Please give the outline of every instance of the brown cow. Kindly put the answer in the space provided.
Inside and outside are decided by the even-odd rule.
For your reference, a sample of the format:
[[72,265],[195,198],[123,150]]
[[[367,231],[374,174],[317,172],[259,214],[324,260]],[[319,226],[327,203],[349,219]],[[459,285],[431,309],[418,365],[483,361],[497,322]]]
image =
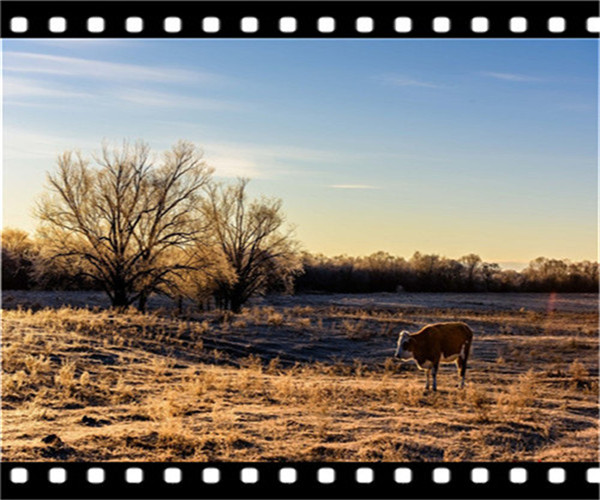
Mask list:
[[456,362],[459,373],[461,377],[460,388],[464,387],[467,364],[473,333],[469,326],[461,322],[447,322],[427,325],[417,332],[412,334],[407,331],[402,331],[399,336],[395,356],[403,361],[414,359],[420,369],[426,370],[426,390],[429,390],[429,376],[431,371],[433,376],[433,391],[437,391],[437,383],[436,379],[439,363]]

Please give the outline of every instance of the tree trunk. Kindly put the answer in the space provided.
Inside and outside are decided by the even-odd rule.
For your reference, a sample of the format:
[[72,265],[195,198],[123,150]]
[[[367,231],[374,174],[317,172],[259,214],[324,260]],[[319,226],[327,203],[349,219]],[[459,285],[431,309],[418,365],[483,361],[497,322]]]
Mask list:
[[229,302],[229,309],[233,312],[237,314],[241,312],[242,305],[243,305],[245,301],[244,301],[241,293],[236,291],[235,291],[231,294]]
[[124,309],[129,306],[129,302],[126,291],[123,286],[122,288],[115,289],[112,298],[111,303],[112,301],[112,307],[119,309]]
[[138,309],[142,312],[146,312],[147,301],[148,299],[148,295],[146,291],[142,291],[140,294],[138,302]]

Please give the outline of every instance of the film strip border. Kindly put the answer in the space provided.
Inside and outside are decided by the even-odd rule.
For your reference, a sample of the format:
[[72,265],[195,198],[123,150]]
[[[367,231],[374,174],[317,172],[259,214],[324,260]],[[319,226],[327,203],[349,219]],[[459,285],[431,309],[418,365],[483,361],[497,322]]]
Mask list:
[[1,6],[1,37],[6,38],[88,38],[92,37],[109,38],[329,38],[597,38],[600,32],[599,4],[596,0],[550,1],[287,1],[118,1],[25,1],[3,0]]
[[1,473],[3,499],[43,498],[52,499],[91,498],[170,498],[174,499],[193,498],[349,498],[383,498],[454,498],[473,499],[478,498],[497,499],[502,498],[595,499],[599,497],[600,469],[597,463],[420,463],[209,463],[3,463]]

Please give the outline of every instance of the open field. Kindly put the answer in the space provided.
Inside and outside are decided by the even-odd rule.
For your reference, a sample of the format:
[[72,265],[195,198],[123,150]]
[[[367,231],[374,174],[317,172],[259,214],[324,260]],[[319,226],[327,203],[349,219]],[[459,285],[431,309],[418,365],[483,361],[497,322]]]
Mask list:
[[[102,294],[65,292],[7,292],[3,295],[3,460],[163,460],[288,461],[296,460],[367,461],[482,461],[487,460],[598,461],[598,330],[597,295],[497,294],[423,294],[313,295],[267,298],[255,302],[240,315],[194,311],[181,316],[167,308],[168,302],[155,301],[151,313],[106,311]],[[416,330],[427,323],[452,320],[466,321],[476,332],[465,390],[457,390],[456,367],[443,364],[438,377],[439,393],[424,393],[424,375],[412,364],[400,364],[391,358],[399,329]]]

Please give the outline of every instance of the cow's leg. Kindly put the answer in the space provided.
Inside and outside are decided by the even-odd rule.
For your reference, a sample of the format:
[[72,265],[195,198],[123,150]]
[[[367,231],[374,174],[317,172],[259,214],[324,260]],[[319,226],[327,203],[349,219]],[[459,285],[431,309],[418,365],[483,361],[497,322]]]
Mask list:
[[461,352],[457,360],[457,366],[459,369],[459,375],[461,379],[460,384],[460,389],[464,388],[466,375],[468,355],[469,353],[469,346],[465,345],[461,350]]
[[467,359],[465,359],[463,363],[463,365],[461,369],[461,388],[464,388],[466,376],[467,364]]
[[425,390],[427,391],[429,390],[430,382],[430,369],[426,369],[426,385]]
[[433,386],[433,390],[434,392],[437,391],[437,374],[439,363],[434,363],[431,370],[432,372]]
[[466,372],[467,367],[467,363],[466,359],[463,359],[459,358],[458,363],[459,372],[460,380],[460,389],[464,388]]
[[460,378],[459,387],[462,388],[464,387],[466,370],[466,360],[460,357],[457,360],[457,371]]

